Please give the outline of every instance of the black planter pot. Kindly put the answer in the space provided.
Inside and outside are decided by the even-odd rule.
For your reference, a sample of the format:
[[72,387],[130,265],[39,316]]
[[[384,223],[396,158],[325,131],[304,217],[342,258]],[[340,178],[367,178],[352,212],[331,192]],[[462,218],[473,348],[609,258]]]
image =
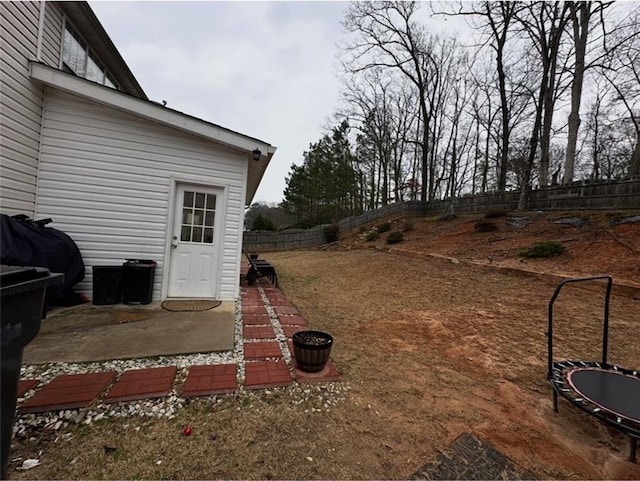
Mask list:
[[309,372],[319,372],[324,368],[329,358],[333,342],[333,338],[330,334],[320,331],[300,331],[293,335],[294,356],[298,366],[302,371]]

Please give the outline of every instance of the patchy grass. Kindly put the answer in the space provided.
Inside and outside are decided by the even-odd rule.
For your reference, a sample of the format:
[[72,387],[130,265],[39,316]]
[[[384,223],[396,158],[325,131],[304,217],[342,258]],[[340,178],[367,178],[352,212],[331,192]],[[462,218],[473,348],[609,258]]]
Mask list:
[[[561,401],[559,415],[552,412],[550,390],[545,377],[546,347],[546,307],[556,284],[534,277],[439,259],[424,259],[366,249],[346,251],[300,251],[269,253],[268,258],[277,268],[281,289],[300,311],[312,329],[328,331],[335,339],[331,357],[343,376],[342,382],[318,386],[295,385],[287,388],[197,399],[187,404],[173,420],[136,418],[106,421],[71,429],[72,439],[54,439],[60,434],[43,429],[15,442],[11,457],[38,457],[43,465],[28,471],[9,470],[12,479],[406,479],[461,433],[468,431],[485,440],[540,479],[634,479],[638,467],[627,461],[628,439]],[[599,355],[603,286],[596,284],[589,288],[568,287],[557,301],[557,355],[589,359]],[[613,291],[609,358],[626,367],[640,366],[640,353],[636,346],[638,300],[616,295]],[[194,428],[191,437],[181,435],[186,424]],[[335,385],[344,388],[344,392],[330,392]],[[105,445],[116,449],[106,453]]]
[[556,256],[565,252],[565,246],[560,243],[553,241],[545,241],[536,243],[519,252],[520,257],[533,258],[543,258]]

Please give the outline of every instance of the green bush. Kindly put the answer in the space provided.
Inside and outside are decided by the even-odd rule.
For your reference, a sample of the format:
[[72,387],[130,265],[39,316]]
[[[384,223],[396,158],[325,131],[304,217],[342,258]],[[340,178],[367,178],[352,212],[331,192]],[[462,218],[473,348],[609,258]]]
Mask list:
[[490,210],[485,213],[484,217],[487,219],[503,217],[507,217],[508,211],[504,210]]
[[377,240],[380,236],[380,235],[376,230],[372,231],[366,236],[366,240],[370,242]]
[[534,258],[539,258],[550,257],[562,254],[565,250],[565,246],[557,242],[553,241],[547,241],[535,243],[520,252],[519,254],[521,257]]
[[414,230],[414,226],[413,222],[409,221],[405,221],[402,228],[403,232],[408,232]]
[[337,224],[332,224],[326,227],[325,227],[323,232],[326,242],[329,243],[335,242],[338,240],[339,228]]
[[275,225],[273,221],[270,217],[264,217],[259,213],[254,220],[252,225],[251,230],[258,230],[277,231],[277,227]]
[[476,231],[481,232],[490,232],[497,231],[498,227],[495,223],[487,221],[480,220],[475,223],[474,228]]
[[391,230],[391,225],[389,222],[385,222],[377,227],[376,229],[378,233],[383,233],[387,232]]
[[388,244],[395,244],[403,241],[404,239],[402,232],[396,231],[395,232],[391,232],[387,237],[386,242]]

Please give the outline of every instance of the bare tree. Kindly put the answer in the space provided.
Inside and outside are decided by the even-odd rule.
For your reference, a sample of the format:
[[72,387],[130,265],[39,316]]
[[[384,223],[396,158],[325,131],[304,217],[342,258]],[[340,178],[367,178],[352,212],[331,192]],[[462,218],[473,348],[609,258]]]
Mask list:
[[629,16],[624,27],[618,30],[615,48],[608,49],[609,65],[603,69],[603,74],[616,93],[615,101],[623,105],[628,115],[627,119],[634,127],[636,139],[629,163],[628,176],[633,177],[640,175],[640,13],[636,10],[633,15]]
[[568,120],[568,136],[564,169],[563,185],[573,182],[576,150],[579,129],[581,121],[580,116],[580,108],[585,71],[587,67],[585,62],[589,35],[591,28],[591,20],[595,17],[600,18],[600,25],[604,26],[603,12],[614,2],[598,2],[584,1],[578,2],[573,1],[567,2],[572,27],[574,48],[574,55],[573,78],[571,85],[571,110]]
[[374,68],[387,68],[399,71],[416,89],[420,114],[420,134],[417,141],[421,148],[421,200],[433,199],[433,190],[428,188],[434,181],[429,176],[429,157],[431,149],[431,137],[430,132],[434,114],[430,107],[429,86],[434,83],[430,77],[434,73],[432,51],[434,41],[426,33],[423,27],[414,20],[418,5],[413,2],[384,2],[355,2],[351,4],[346,14],[343,24],[347,32],[355,34],[355,40],[344,48],[345,55],[343,62],[346,70],[355,73]]
[[539,143],[540,151],[539,181],[542,186],[547,185],[548,181],[550,136],[556,95],[558,62],[562,37],[568,20],[568,5],[562,2],[537,2],[528,4],[517,15],[518,21],[529,36],[541,62],[541,78],[538,95],[536,99],[536,108],[535,119],[529,143],[529,152],[522,179],[522,188],[518,208],[523,210],[526,206],[526,202],[531,181],[531,174]]

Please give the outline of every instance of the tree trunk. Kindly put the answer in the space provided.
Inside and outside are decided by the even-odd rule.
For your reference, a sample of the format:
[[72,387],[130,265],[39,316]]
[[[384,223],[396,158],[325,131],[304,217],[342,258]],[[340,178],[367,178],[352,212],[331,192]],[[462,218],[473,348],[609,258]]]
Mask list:
[[581,121],[579,112],[581,100],[585,66],[585,59],[588,34],[589,21],[591,14],[591,1],[584,2],[573,2],[569,4],[571,18],[573,26],[575,49],[575,60],[574,75],[571,90],[571,111],[568,120],[568,138],[564,170],[563,184],[568,185],[573,181],[577,140],[579,128]]
[[631,158],[631,162],[629,172],[629,177],[635,177],[640,176],[640,131],[637,131],[636,140],[636,144],[633,152]]

